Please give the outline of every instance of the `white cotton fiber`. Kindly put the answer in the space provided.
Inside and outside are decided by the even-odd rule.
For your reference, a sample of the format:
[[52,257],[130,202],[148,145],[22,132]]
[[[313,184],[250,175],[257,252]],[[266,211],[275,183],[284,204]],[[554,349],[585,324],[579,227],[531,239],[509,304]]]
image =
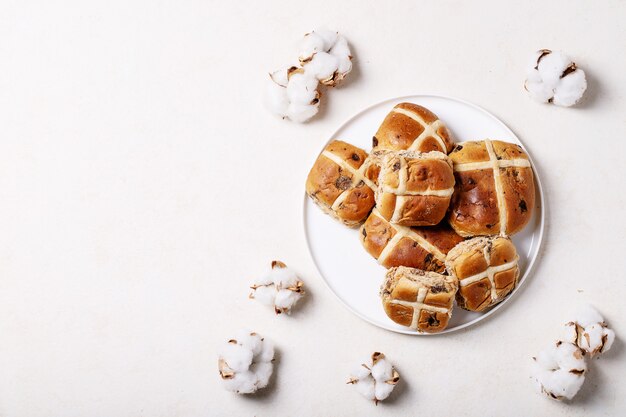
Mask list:
[[615,334],[613,330],[609,328],[601,314],[592,305],[586,305],[579,308],[575,315],[575,319],[564,326],[563,334],[564,340],[574,343],[586,353],[592,357],[604,353],[610,349],[615,339]]
[[352,56],[346,39],[335,31],[322,29],[311,32],[305,35],[298,47],[298,58],[300,66],[295,66],[270,73],[265,94],[266,105],[271,112],[283,118],[299,123],[306,122],[318,113],[321,94],[319,84],[332,87],[340,83],[352,69]]
[[[347,41],[344,37],[335,32],[326,30],[318,30],[306,35],[300,47],[299,54],[300,63],[307,73],[311,74],[323,84],[331,87],[337,85],[351,71],[352,67],[351,61],[352,57]],[[323,38],[323,43],[319,41]]]
[[247,331],[237,332],[237,338],[230,340],[219,349],[218,366],[223,386],[226,390],[242,394],[250,394],[267,385],[273,371],[273,365],[274,349],[272,343],[266,340],[256,333]]
[[367,399],[372,400],[376,403],[385,399],[389,396],[399,381],[400,377],[398,372],[394,368],[390,361],[386,359],[383,353],[375,352],[371,357],[367,359],[352,371],[350,379],[347,383],[354,384],[358,392]]
[[552,103],[559,106],[571,106],[577,103],[582,97],[587,87],[586,77],[584,71],[576,66],[569,57],[561,52],[553,52],[549,50],[540,50],[535,53],[531,62],[527,70],[527,78],[525,83],[525,87],[531,97],[535,100],[544,103]]
[[272,262],[272,269],[270,273],[255,281],[251,287],[252,291],[250,297],[258,300],[265,305],[273,306],[276,313],[290,313],[292,309],[302,297],[304,295],[303,284],[299,279],[295,272],[279,261]]
[[585,374],[587,367],[584,357],[584,353],[574,344],[566,342],[557,342],[557,343],[540,352],[534,360],[532,370],[532,376],[539,391],[556,400],[568,399],[572,399],[580,389],[585,379]]

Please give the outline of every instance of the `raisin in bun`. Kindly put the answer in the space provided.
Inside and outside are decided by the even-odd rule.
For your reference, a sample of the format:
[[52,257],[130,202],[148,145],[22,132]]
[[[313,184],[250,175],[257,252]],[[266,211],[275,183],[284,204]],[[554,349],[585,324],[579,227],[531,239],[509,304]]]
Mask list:
[[366,251],[376,259],[378,263],[387,268],[402,266],[415,267],[423,270],[444,273],[446,254],[454,247],[463,240],[449,225],[444,222],[436,226],[428,227],[408,227],[390,224],[375,208],[361,227],[359,236]]
[[408,267],[391,268],[387,273],[385,280],[381,288],[381,296],[384,309],[389,318],[398,324],[409,327],[419,332],[436,333],[445,329],[451,316],[454,298],[458,288],[457,280],[452,277]]
[[519,145],[500,141],[483,140],[458,144],[448,157],[452,160],[456,183],[448,216],[449,223],[461,236],[494,235],[511,235],[520,231],[530,220],[535,202],[535,188],[532,168],[527,155]]
[[438,224],[445,216],[454,190],[454,176],[451,162],[445,154],[435,151],[424,153],[408,151],[395,152],[391,151],[383,154],[378,183],[378,188],[375,195],[376,205],[379,211],[384,218],[392,223],[407,226],[430,226]]
[[446,261],[446,266],[450,275],[459,280],[459,290],[456,297],[457,303],[460,307],[472,311],[483,311],[505,299],[513,290],[517,284],[520,272],[518,262],[519,258],[516,249],[511,240],[505,237],[498,236],[494,237],[478,237],[470,239],[459,244],[448,253]]
[[309,196],[323,211],[349,226],[357,226],[365,220],[375,204],[374,192],[375,182],[368,178],[370,163],[366,162],[368,155],[364,150],[342,141],[334,140],[329,143],[316,160],[307,178],[306,185],[306,191]]

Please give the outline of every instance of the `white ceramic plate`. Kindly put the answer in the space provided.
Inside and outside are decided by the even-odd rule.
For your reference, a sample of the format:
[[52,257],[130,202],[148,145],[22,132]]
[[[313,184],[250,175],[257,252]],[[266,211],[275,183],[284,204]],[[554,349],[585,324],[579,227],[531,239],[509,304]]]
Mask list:
[[[395,323],[386,316],[378,293],[386,271],[363,249],[358,236],[358,229],[348,228],[324,213],[305,195],[304,210],[304,226],[310,253],[321,275],[331,290],[349,309],[363,319],[381,328],[405,334],[423,334]],[[507,126],[494,116],[476,105],[454,98],[430,95],[415,95],[388,100],[367,108],[346,122],[328,140],[340,139],[370,151],[373,136],[386,115],[399,102],[412,102],[428,108],[440,117],[450,130],[456,142],[488,138],[523,144]],[[513,236],[520,258],[521,278],[517,288],[508,298],[487,312],[483,313],[469,312],[455,306],[450,322],[446,330],[440,333],[446,333],[465,328],[486,318],[507,304],[527,279],[539,252],[543,234],[544,220],[544,196],[538,173],[533,163],[536,188],[536,206],[530,222],[523,231]]]

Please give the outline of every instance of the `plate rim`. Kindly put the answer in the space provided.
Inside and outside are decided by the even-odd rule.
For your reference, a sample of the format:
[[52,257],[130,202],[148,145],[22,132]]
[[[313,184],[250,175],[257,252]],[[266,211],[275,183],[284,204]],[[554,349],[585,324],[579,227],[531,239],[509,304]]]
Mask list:
[[474,103],[455,97],[437,94],[414,94],[389,98],[377,102],[364,108],[344,121],[331,135],[313,161],[317,159],[327,144],[347,125],[366,112],[374,108],[391,102],[408,100],[412,98],[434,98],[454,101],[473,108],[485,114],[498,123],[516,139],[528,156],[532,168],[534,172],[535,185],[538,189],[541,203],[537,246],[535,255],[530,259],[526,269],[515,289],[501,302],[482,315],[468,322],[453,328],[447,328],[437,333],[428,333],[420,332],[410,329],[393,328],[375,322],[357,311],[338,295],[330,285],[327,279],[321,271],[311,248],[310,238],[306,221],[308,197],[305,190],[302,202],[302,222],[307,248],[316,270],[327,288],[340,303],[352,313],[369,324],[378,328],[395,333],[416,336],[435,336],[448,334],[469,328],[486,319],[507,304],[521,289],[534,271],[537,260],[540,256],[543,243],[545,227],[545,196],[539,173],[531,155],[518,135],[499,118],[484,108]]

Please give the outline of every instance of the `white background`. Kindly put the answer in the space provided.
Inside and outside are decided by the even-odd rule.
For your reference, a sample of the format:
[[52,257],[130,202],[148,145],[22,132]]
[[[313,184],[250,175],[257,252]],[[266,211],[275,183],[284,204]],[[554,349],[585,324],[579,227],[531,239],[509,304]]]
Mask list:
[[[581,302],[596,304],[620,336],[626,338],[624,237],[626,233],[625,201],[626,71],[625,1],[438,1],[384,2],[364,1],[258,2],[166,1],[38,2],[5,0],[0,3],[0,416],[306,416],[421,415],[554,416],[623,415],[626,408],[625,349],[622,340],[603,359],[593,361],[586,385],[572,404],[557,404],[535,393],[529,378],[530,357],[552,340],[560,325]],[[469,100],[498,115],[524,141],[541,171],[548,202],[545,246],[536,272],[513,302],[489,320],[465,331],[440,337],[409,337],[377,329],[349,313],[324,285],[307,252],[302,225],[302,199],[307,171],[321,146],[343,121],[370,104],[392,96],[434,92]],[[342,31],[353,46],[355,70],[343,88],[327,92],[319,118],[304,126],[273,118],[261,105],[266,72],[291,63],[295,43],[305,32],[322,25]],[[257,397],[240,397],[220,389],[215,349],[243,326],[269,337],[278,345],[277,371],[270,387]],[[566,50],[588,74],[587,98],[578,108],[564,109],[534,103],[523,92],[524,67],[531,52],[543,47]],[[308,299],[292,317],[278,316],[247,297],[248,282],[268,269],[271,259],[281,259],[298,270],[308,289]],[[388,402],[375,407],[344,383],[353,364],[376,349],[384,352],[395,362],[404,380]]]

